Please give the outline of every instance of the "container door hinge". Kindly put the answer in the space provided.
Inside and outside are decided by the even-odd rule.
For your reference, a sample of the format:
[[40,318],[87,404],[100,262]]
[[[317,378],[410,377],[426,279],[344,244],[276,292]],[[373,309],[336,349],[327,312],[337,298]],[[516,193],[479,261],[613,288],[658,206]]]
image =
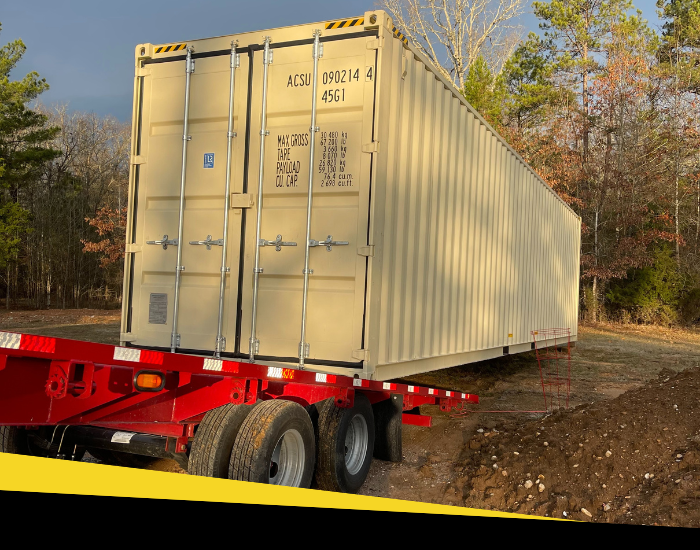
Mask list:
[[125,249],[126,247],[126,253],[133,253],[142,252],[143,248],[142,245],[141,245],[134,243],[127,243]]
[[260,347],[260,343],[259,339],[255,338],[250,338],[249,341],[249,350],[250,354],[258,354],[259,352]]
[[374,257],[374,255],[375,245],[369,245],[365,246],[362,246],[358,247],[358,255],[368,257]]
[[366,46],[367,50],[376,50],[384,46],[385,37],[381,36],[380,37],[370,40],[367,41],[367,45]]
[[133,155],[131,158],[131,164],[134,165],[138,165],[145,164],[146,160],[145,156],[139,155]]
[[218,352],[225,351],[226,347],[226,337],[222,336],[219,338],[217,338],[217,348]]
[[362,150],[363,153],[377,153],[379,150],[379,141],[375,141],[368,144],[363,145]]
[[353,358],[364,361],[369,361],[370,354],[368,349],[361,349],[357,350],[354,350],[352,353]]
[[151,74],[151,68],[146,66],[147,67],[140,67],[136,69],[136,76],[139,77],[143,77],[150,76]]
[[120,342],[124,343],[127,342],[134,342],[138,339],[136,334],[132,332],[133,333],[120,333]]
[[230,208],[233,209],[251,208],[254,204],[253,195],[249,194],[235,193],[231,193],[230,198]]

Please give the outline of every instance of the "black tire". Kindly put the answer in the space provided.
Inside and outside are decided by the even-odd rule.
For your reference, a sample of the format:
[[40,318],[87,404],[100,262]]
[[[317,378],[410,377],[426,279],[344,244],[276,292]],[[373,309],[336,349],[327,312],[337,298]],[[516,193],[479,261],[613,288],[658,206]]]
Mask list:
[[208,412],[198,427],[192,445],[189,460],[188,472],[193,475],[220,478],[228,478],[228,474],[233,446],[242,424],[253,408],[251,405],[242,405],[228,404]]
[[313,477],[316,453],[313,425],[308,413],[301,405],[290,401],[280,400],[268,400],[256,405],[241,426],[232,451],[228,477],[235,480],[309,488]]
[[[25,428],[10,426],[0,426],[0,452],[7,453],[48,458],[56,458],[58,449],[58,443],[53,444],[48,449],[48,439],[46,442],[46,448],[42,448],[36,444],[36,440],[33,441],[28,432]],[[85,452],[85,447],[78,447],[75,451],[75,461],[81,461]],[[64,447],[61,451],[65,460],[71,460],[73,449],[68,449]],[[48,434],[46,430],[37,432],[32,437],[38,437],[41,439]]]
[[21,455],[30,455],[30,453],[27,438],[27,434],[25,429],[13,426],[0,426],[0,452]]
[[364,483],[370,468],[374,449],[375,433],[374,415],[368,398],[364,395],[356,393],[353,407],[349,409],[337,407],[332,397],[319,406],[316,481],[320,489],[349,493],[356,493]]

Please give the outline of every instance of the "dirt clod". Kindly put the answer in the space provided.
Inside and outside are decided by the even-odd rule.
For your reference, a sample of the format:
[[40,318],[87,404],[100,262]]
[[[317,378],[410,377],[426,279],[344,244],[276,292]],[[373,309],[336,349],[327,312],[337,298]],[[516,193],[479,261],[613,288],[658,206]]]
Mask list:
[[[557,495],[576,494],[575,503],[593,522],[656,523],[667,525],[700,526],[700,512],[694,504],[700,494],[700,469],[697,464],[700,443],[689,441],[688,435],[700,433],[700,401],[696,390],[700,385],[700,368],[695,367],[669,377],[672,385],[660,384],[661,377],[611,400],[580,406],[572,410],[558,412],[541,420],[527,422],[494,439],[493,444],[504,451],[499,465],[515,478],[524,478],[528,470],[536,467],[543,473],[538,475],[538,495],[525,505],[510,503],[511,486],[507,481],[488,473],[478,472],[472,476],[468,499],[470,504],[481,498],[486,507],[511,512],[539,514],[540,510],[556,511]],[[543,426],[560,451],[542,453],[541,448],[529,435],[536,434]],[[665,405],[672,397],[679,405],[680,412],[672,426],[666,426],[668,419]],[[589,441],[593,452],[583,452],[577,443],[572,443],[566,434],[574,434]],[[632,418],[632,425],[621,429],[615,419],[620,417],[624,409]],[[483,452],[473,454],[464,472],[470,472]],[[669,428],[661,440],[649,439],[648,435],[662,431],[664,427]],[[521,454],[518,460],[513,457],[512,449],[518,449]],[[628,501],[625,506],[618,505],[624,500]],[[614,454],[607,446],[617,449]],[[547,486],[541,481],[549,479]]]

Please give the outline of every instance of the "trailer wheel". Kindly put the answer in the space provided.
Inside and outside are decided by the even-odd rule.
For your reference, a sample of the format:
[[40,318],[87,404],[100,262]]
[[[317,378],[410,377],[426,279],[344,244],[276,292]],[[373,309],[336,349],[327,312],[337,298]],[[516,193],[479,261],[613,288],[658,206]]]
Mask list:
[[233,445],[244,421],[254,406],[229,404],[208,412],[198,427],[191,448],[188,470],[190,474],[208,477],[227,478]]
[[26,431],[25,429],[13,426],[0,426],[0,452],[21,455],[30,455]]
[[[40,457],[47,458],[57,458],[57,453],[59,448],[59,444],[55,442],[50,446],[48,440],[48,432],[43,428],[36,432],[32,432],[32,437],[25,428],[10,426],[0,426],[0,452],[7,453]],[[75,461],[81,461],[85,452],[85,448],[80,446],[76,448]],[[72,455],[65,447],[61,450],[64,455],[64,459],[69,460]],[[37,436],[41,440],[45,441],[44,448],[36,443]]]
[[356,393],[354,405],[351,409],[337,407],[332,399],[325,400],[319,408],[318,431],[318,447],[316,479],[319,489],[351,493],[356,493],[365,481],[370,468],[374,449],[375,427],[373,412],[368,398],[364,395]]
[[296,487],[309,488],[313,477],[315,461],[315,440],[312,422],[306,410],[299,404],[284,400],[269,400],[257,404],[245,420],[242,425],[232,451],[228,477],[237,480]]

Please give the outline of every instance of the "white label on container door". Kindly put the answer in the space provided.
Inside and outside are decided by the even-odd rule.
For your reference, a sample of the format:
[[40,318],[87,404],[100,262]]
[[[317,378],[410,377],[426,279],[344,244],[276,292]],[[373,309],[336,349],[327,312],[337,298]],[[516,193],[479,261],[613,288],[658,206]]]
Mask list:
[[149,312],[149,317],[148,324],[167,324],[167,310],[168,298],[166,293],[150,293]]
[[130,432],[115,432],[112,437],[111,440],[112,443],[119,443],[128,444],[135,434]]

